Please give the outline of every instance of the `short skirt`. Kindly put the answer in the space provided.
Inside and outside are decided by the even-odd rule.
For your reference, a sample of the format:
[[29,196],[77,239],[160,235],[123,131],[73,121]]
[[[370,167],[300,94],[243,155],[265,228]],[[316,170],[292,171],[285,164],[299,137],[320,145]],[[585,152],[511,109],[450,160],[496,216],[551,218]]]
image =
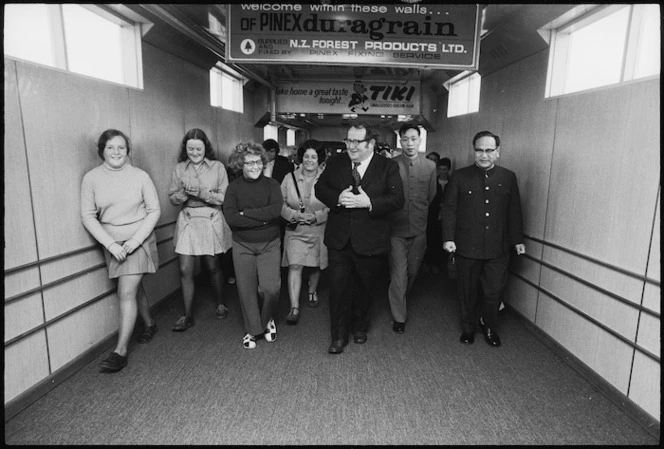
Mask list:
[[[159,260],[155,232],[153,231],[148,237],[133,253],[129,254],[125,260],[121,262],[116,259],[112,255],[108,250],[104,250],[105,261],[107,266],[110,280],[116,278],[122,275],[136,274],[155,273],[159,265]],[[121,245],[125,242],[116,242]]]
[[227,252],[232,247],[232,236],[231,229],[227,224],[220,208],[204,207],[195,208],[185,207],[179,213],[174,233],[175,251],[178,254],[197,256],[206,255],[214,255]]
[[280,266],[285,267],[292,265],[300,265],[308,267],[317,267],[321,269],[327,268],[328,264],[328,250],[323,242],[324,238],[323,227],[314,227],[303,225],[299,225],[295,231],[287,230],[284,237],[282,261]]

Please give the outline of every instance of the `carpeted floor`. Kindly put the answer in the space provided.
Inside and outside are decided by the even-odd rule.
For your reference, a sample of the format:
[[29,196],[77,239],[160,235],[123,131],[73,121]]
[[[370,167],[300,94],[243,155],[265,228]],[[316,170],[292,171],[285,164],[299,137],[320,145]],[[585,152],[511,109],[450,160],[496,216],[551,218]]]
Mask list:
[[226,320],[215,319],[213,298],[207,285],[199,286],[195,313],[196,325],[182,334],[170,331],[181,310],[181,299],[177,298],[156,316],[160,331],[148,345],[131,344],[129,366],[117,374],[100,373],[97,364],[107,352],[5,424],[6,444],[113,444],[400,445],[512,444],[527,445],[656,445],[659,441],[579,375],[526,328],[518,317],[508,313],[500,317],[501,348],[488,347],[479,333],[473,346],[459,343],[458,311],[453,284],[439,275],[421,273],[409,299],[409,318],[404,335],[394,334],[386,298],[372,308],[372,324],[366,345],[350,344],[341,355],[329,355],[329,315],[324,274],[320,291],[321,303],[315,310],[302,304],[300,324],[290,327],[284,321],[289,308],[284,279],[277,326],[279,336],[274,344],[259,339],[257,349],[245,350],[241,343],[244,332],[235,286],[225,285],[231,315]]

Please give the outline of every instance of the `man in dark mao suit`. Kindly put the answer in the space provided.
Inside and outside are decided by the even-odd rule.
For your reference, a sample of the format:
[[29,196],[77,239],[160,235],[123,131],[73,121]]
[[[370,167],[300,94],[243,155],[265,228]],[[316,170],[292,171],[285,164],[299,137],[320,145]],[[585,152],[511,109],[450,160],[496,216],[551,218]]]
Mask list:
[[510,251],[513,247],[518,255],[525,253],[523,239],[521,205],[516,175],[512,171],[495,165],[500,153],[500,137],[488,131],[481,131],[473,137],[475,164],[456,171],[451,177],[446,188],[443,204],[443,220],[442,224],[443,250],[456,253],[456,259],[458,276],[457,285],[459,295],[462,331],[461,343],[473,344],[477,323],[476,310],[480,288],[483,293],[479,323],[487,342],[494,347],[500,346],[501,342],[496,331],[498,309],[500,304],[501,294],[507,283],[507,271]]
[[324,242],[328,250],[330,291],[329,297],[332,341],[328,351],[333,354],[341,353],[348,342],[348,335],[351,330],[355,344],[366,343],[369,324],[368,314],[376,280],[380,279],[385,257],[390,248],[390,228],[388,213],[402,208],[404,203],[404,193],[398,166],[395,162],[374,153],[377,136],[366,124],[361,123],[349,127],[345,141],[348,151],[328,160],[325,168],[315,186],[315,196],[330,208],[325,233]]

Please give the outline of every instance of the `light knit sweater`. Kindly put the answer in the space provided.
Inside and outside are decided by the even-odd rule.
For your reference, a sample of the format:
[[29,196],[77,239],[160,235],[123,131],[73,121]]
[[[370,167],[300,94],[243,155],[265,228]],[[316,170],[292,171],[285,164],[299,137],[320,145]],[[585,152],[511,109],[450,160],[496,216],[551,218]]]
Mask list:
[[113,169],[105,163],[85,173],[82,181],[81,190],[81,211],[82,223],[97,241],[107,248],[114,242],[133,239],[141,245],[153,230],[160,216],[160,206],[156,189],[152,181],[147,173],[127,163],[121,169]]

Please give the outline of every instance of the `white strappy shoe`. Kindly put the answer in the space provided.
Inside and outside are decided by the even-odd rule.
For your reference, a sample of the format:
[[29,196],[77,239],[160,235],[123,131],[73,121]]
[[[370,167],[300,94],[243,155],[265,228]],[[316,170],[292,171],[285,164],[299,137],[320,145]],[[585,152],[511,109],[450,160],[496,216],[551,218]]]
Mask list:
[[246,334],[243,339],[243,347],[246,349],[252,349],[256,348],[256,341],[255,337],[249,334]]
[[273,319],[270,319],[268,323],[265,331],[264,334],[265,339],[269,342],[273,342],[276,340],[277,336],[277,332],[276,325]]

